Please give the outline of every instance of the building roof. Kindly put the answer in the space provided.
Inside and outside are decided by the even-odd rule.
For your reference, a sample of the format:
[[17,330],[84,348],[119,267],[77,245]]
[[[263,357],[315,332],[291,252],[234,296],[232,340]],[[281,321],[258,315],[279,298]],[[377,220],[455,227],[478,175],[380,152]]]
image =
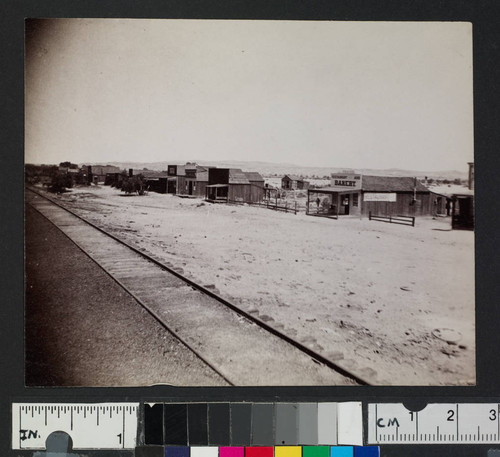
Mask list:
[[264,178],[257,172],[244,172],[246,176],[249,181],[264,181]]
[[293,181],[304,181],[304,179],[303,178],[296,175],[286,175],[281,179],[288,178]]
[[168,177],[169,176],[165,173],[159,173],[155,175],[150,174],[146,175],[144,175],[144,179],[148,180],[152,180],[167,179]]
[[229,183],[232,184],[250,184],[250,182],[245,173],[240,169],[231,168],[230,170],[229,168]]
[[135,176],[140,174],[145,178],[153,178],[166,177],[167,175],[166,173],[158,171],[152,170],[148,170],[134,169],[133,171],[133,175]]
[[[396,177],[374,176],[362,175],[362,190],[372,192],[413,192],[415,187],[417,192],[429,192],[429,190],[417,180],[412,177]],[[416,186],[414,185],[416,180]]]
[[465,186],[452,184],[446,185],[430,185],[429,190],[434,193],[447,197],[451,197],[454,195],[474,195],[474,191]]
[[92,173],[96,175],[104,175],[108,173],[117,173],[121,171],[119,167],[115,166],[107,165],[92,165],[91,168]]

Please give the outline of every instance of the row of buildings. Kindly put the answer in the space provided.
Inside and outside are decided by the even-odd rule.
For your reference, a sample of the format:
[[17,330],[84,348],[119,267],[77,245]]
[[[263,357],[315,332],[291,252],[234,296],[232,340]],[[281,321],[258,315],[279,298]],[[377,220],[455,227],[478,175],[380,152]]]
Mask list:
[[[264,179],[258,172],[246,172],[236,168],[222,168],[201,166],[194,163],[187,163],[183,165],[168,165],[167,170],[162,172],[147,170],[129,170],[128,176],[142,175],[145,187],[153,192],[174,194],[183,197],[197,197],[204,198],[210,201],[240,201],[252,203],[260,202],[264,199],[265,189]],[[115,170],[107,174],[103,181],[107,184],[118,184],[123,175]]]
[[473,228],[474,222],[474,212],[473,181],[469,181],[469,189],[462,189],[458,192],[451,193],[440,191],[432,191],[415,178],[409,177],[393,177],[364,175],[352,173],[331,174],[331,181],[328,187],[308,189],[307,202],[307,213],[317,215],[344,215],[367,216],[371,213],[375,215],[426,216],[452,216],[452,228]]
[[[288,190],[307,189],[307,210],[308,214],[366,216],[370,213],[380,215],[431,216],[451,216],[457,228],[471,228],[473,224],[473,190],[456,193],[449,193],[431,190],[414,177],[393,177],[364,175],[348,172],[332,174],[329,187],[311,188],[308,182],[297,176],[287,174],[282,178],[281,187]],[[222,168],[201,166],[195,163],[187,163],[183,165],[168,165],[166,172],[129,169],[128,176],[142,175],[144,184],[147,189],[160,193],[167,193],[185,197],[199,197],[213,202],[236,201],[257,203],[270,196],[272,188],[265,184],[263,176],[256,172],[247,172],[234,168]],[[117,184],[125,175],[117,167],[107,166],[88,166],[89,182],[112,184]],[[469,164],[473,176],[473,164]],[[473,177],[469,186],[473,188]]]

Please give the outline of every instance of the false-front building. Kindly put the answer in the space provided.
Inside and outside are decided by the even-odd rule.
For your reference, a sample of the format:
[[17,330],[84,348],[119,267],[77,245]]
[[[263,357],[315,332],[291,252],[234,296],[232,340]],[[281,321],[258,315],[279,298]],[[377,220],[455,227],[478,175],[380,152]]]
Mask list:
[[435,202],[432,193],[415,178],[409,177],[397,177],[371,176],[347,173],[345,174],[332,174],[330,186],[322,188],[308,190],[308,202],[307,206],[309,214],[324,215],[366,215],[370,213],[380,215],[401,215],[408,216],[433,215]]

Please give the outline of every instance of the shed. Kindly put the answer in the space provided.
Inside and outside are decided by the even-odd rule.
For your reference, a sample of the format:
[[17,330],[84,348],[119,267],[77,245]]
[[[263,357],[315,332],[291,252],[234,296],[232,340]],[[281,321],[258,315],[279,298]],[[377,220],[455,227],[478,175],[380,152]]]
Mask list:
[[252,203],[259,202],[263,199],[264,193],[264,180],[260,174],[255,172],[245,172],[240,169],[234,168],[210,168],[208,171],[208,183],[206,187],[206,199],[212,201],[219,201],[223,199],[227,201],[236,201]]
[[304,180],[303,178],[296,175],[286,175],[282,178],[281,183],[282,190],[283,189],[290,190],[294,190],[307,189],[309,186],[309,182]]
[[110,173],[118,173],[121,171],[119,167],[108,165],[90,165],[87,167],[89,179],[96,184],[101,183],[105,183],[106,179],[106,175]]
[[154,192],[161,193],[167,193],[167,186],[168,174],[165,172],[157,172],[154,174],[149,172],[144,178],[144,182],[146,189]]

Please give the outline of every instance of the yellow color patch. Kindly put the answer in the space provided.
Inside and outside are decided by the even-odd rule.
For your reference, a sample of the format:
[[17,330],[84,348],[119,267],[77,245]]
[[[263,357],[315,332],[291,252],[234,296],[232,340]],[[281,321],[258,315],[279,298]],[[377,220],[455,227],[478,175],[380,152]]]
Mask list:
[[302,447],[300,446],[276,446],[275,449],[275,457],[302,457]]

